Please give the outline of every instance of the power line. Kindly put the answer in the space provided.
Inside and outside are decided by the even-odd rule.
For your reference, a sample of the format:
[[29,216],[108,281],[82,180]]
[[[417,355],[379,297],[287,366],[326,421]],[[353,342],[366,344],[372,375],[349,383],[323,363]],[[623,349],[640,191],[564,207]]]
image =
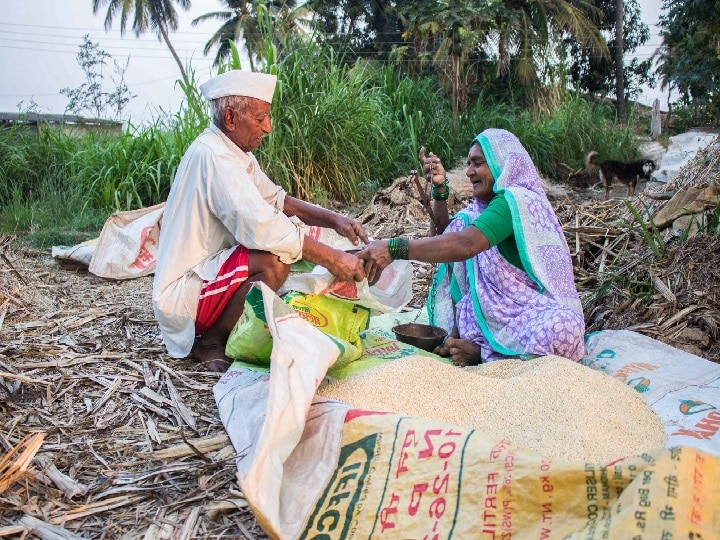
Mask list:
[[[53,46],[55,45],[69,47],[73,46],[73,44],[65,43],[57,43],[49,40],[43,41],[28,40],[0,37],[0,41],[9,41],[13,43],[25,43],[33,45]],[[120,49],[124,49],[132,51],[138,50],[139,51],[148,51],[148,47],[138,46],[112,46],[107,48]],[[197,52],[198,49],[192,48],[180,48],[174,47],[177,52]],[[75,51],[77,51],[76,47]]]
[[[41,25],[18,23],[9,23],[0,21],[0,25],[25,27],[36,28],[42,28],[58,30],[81,31],[97,31],[101,30],[108,31],[114,30],[112,28],[108,29],[94,27],[94,28],[73,27],[55,26]],[[207,34],[203,32],[179,31],[173,31],[172,34],[185,34],[202,36]]]
[[[54,38],[78,40],[76,35],[48,34],[43,34],[28,32],[3,31],[3,35],[11,34],[15,34],[40,38],[40,39],[49,37]],[[97,39],[101,39],[103,43],[107,41],[122,41],[126,43],[127,39],[122,37],[105,37]],[[137,37],[139,38],[134,38],[134,42],[147,43],[157,43],[161,41],[157,39],[146,39]],[[181,40],[173,40],[172,43],[182,43],[201,44],[203,40]],[[15,40],[18,38],[0,38],[1,39],[11,39]]]
[[[65,51],[56,49],[52,49],[29,47],[19,47],[8,45],[3,45],[3,49],[11,49],[38,52],[49,52],[61,54],[74,55],[78,54],[76,50],[70,51]],[[172,59],[172,56],[168,50],[167,54],[157,55],[147,55],[131,53],[127,53],[127,56],[131,58],[131,59],[136,58],[153,59],[164,60]],[[202,54],[202,51],[195,50],[191,50],[192,54],[198,53],[197,57],[210,58]],[[122,53],[115,53],[116,57]],[[180,49],[178,52],[182,52]]]

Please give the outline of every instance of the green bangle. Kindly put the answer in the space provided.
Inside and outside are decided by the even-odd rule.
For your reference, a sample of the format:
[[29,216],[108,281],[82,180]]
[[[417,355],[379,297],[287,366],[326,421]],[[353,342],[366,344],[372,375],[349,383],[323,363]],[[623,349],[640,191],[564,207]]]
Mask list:
[[407,260],[409,252],[409,238],[402,236],[404,237],[393,237],[388,240],[388,245],[389,253],[392,259],[402,259]]
[[[433,185],[431,189],[431,195],[434,200],[439,201],[446,201],[449,197],[450,193],[449,186],[449,180],[446,175],[444,183],[439,186]],[[445,191],[442,193],[438,193],[437,188],[442,187],[440,186],[445,186]]]

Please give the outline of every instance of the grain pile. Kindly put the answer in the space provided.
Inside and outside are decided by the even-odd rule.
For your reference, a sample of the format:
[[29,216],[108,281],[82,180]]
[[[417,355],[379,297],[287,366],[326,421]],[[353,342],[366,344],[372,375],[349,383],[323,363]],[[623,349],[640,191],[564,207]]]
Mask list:
[[470,368],[458,368],[424,356],[412,356],[390,362],[346,379],[331,382],[319,388],[317,395],[347,403],[355,408],[391,412],[406,416],[429,418],[507,438],[517,445],[530,449],[548,458],[568,461],[605,462],[642,453],[664,445],[666,438],[662,422],[637,392],[611,377],[560,357],[550,356],[528,361],[504,360]]

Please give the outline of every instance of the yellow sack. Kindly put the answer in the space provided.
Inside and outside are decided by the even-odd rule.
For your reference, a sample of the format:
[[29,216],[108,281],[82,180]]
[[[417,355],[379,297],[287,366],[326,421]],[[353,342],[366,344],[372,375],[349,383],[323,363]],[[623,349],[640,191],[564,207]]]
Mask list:
[[296,311],[299,315],[332,339],[340,349],[341,353],[333,368],[340,367],[360,357],[363,353],[363,343],[359,333],[368,328],[370,313],[368,308],[343,300],[323,295],[307,294],[294,291],[290,291],[283,296],[283,300]]
[[[330,337],[340,350],[340,354],[334,367],[340,367],[360,357],[363,353],[363,344],[359,333],[368,327],[370,312],[368,308],[346,301],[322,295],[305,294],[294,291],[290,291],[282,297],[283,301],[304,319]],[[256,286],[248,292],[243,313],[233,329],[227,341],[225,353],[230,358],[265,367],[269,365],[273,342],[268,326],[261,292]]]
[[247,295],[243,312],[227,340],[225,354],[230,358],[247,362],[251,364],[265,366],[269,365],[273,343],[273,339],[268,327],[263,300],[262,293],[257,287],[251,287]]

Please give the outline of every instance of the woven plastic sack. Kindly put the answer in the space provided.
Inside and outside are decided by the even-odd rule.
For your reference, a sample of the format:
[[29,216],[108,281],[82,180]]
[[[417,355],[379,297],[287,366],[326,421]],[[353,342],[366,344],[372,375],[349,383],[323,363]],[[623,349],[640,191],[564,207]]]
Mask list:
[[131,211],[117,212],[111,215],[106,221],[101,232],[88,269],[92,273],[103,278],[114,279],[132,279],[153,273],[155,269],[161,221],[164,210],[165,202],[154,206]]
[[295,291],[291,291],[283,296],[283,300],[303,318],[334,340],[341,351],[340,356],[334,366],[339,367],[359,358],[363,353],[363,342],[359,333],[367,328],[370,316],[370,309],[357,304],[329,296],[306,294]]
[[272,335],[269,331],[264,309],[264,305],[261,291],[256,287],[251,287],[246,296],[243,312],[230,334],[226,344],[225,354],[230,358],[244,361],[252,364],[265,365],[269,364],[273,343]]
[[[311,295],[293,291],[283,296],[283,301],[300,316],[333,340],[340,352],[335,366],[342,366],[360,357],[363,352],[363,344],[359,333],[367,328],[369,320],[369,309],[337,298],[319,295]],[[269,330],[261,293],[259,287],[252,287],[248,293],[243,312],[227,341],[225,354],[232,359],[263,366],[269,365],[273,344],[273,340]]]
[[[310,264],[305,261],[294,264],[290,275],[277,293],[283,297],[289,290],[310,294],[330,296],[344,300],[369,308],[373,314],[393,312],[398,312],[412,300],[412,263],[406,260],[396,260],[384,269],[379,279],[371,286],[366,279],[358,283],[338,281],[325,267]],[[308,228],[306,234],[318,241],[337,249],[346,251],[357,250],[360,246],[354,245],[346,238],[341,236],[332,229],[312,226]]]
[[308,323],[261,283],[269,330],[274,340],[269,375],[232,366],[213,388],[219,415],[235,448],[241,489],[263,530],[272,538],[292,539],[471,538],[573,538],[716,538],[720,525],[719,457],[688,446],[666,448],[609,463],[588,463],[551,460],[492,435],[431,420],[357,409],[341,403],[316,397],[316,389],[339,355],[331,339]]
[[692,446],[720,457],[720,365],[635,332],[627,330],[605,330],[586,335],[586,351],[582,363],[594,369],[600,370],[632,387],[642,395],[665,424],[669,445]]
[[95,252],[98,239],[96,238],[81,243],[74,246],[53,246],[51,252],[52,257],[57,258],[70,260],[81,263],[85,265],[89,265]]

